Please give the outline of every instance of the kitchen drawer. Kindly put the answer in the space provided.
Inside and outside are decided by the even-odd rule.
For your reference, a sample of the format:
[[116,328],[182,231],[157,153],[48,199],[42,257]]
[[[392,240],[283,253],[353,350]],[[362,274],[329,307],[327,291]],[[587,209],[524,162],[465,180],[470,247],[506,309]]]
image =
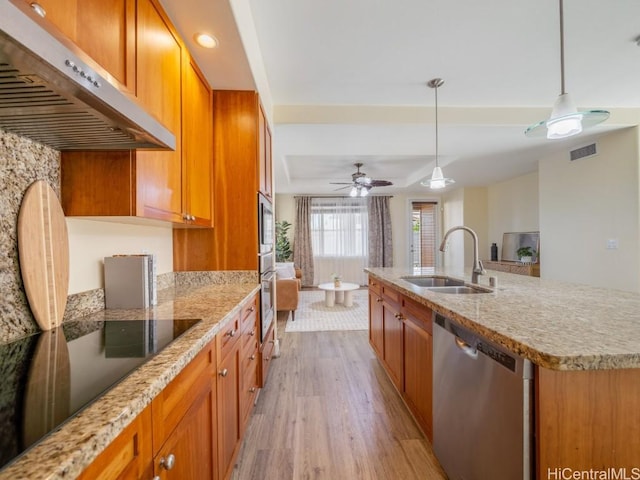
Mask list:
[[391,287],[383,283],[382,286],[382,292],[381,294],[384,299],[385,300],[397,306],[400,306],[402,296],[398,291]]
[[261,366],[260,377],[260,385],[261,387],[265,385],[268,372],[272,358],[275,342],[275,338],[273,325],[272,324],[262,344],[260,351]]
[[154,455],[185,414],[193,401],[192,393],[195,385],[202,383],[210,383],[214,372],[215,354],[214,342],[212,342],[195,357],[176,377],[152,402]]
[[242,369],[242,378],[239,397],[240,405],[240,418],[241,432],[245,429],[252,411],[258,391],[258,366],[257,355],[256,359],[250,363],[246,364],[246,368]]
[[432,332],[432,310],[428,307],[410,298],[403,296],[402,301],[401,312],[403,316],[409,318],[421,328],[431,334]]
[[368,284],[369,290],[374,292],[379,295],[381,294],[381,282],[373,277],[369,277],[369,281]]
[[250,350],[254,348],[254,346],[257,351],[258,345],[258,337],[257,328],[254,324],[253,328],[248,328],[242,332],[241,337],[241,350],[244,352]]
[[240,315],[241,320],[240,323],[240,331],[244,332],[248,329],[252,329],[256,328],[257,320],[257,315],[258,309],[257,307],[258,297],[256,294],[253,299],[242,307]]
[[240,337],[239,331],[240,319],[240,314],[238,314],[222,328],[218,334],[216,335],[218,351],[219,351],[220,359],[224,359],[231,352],[232,352],[236,344]]

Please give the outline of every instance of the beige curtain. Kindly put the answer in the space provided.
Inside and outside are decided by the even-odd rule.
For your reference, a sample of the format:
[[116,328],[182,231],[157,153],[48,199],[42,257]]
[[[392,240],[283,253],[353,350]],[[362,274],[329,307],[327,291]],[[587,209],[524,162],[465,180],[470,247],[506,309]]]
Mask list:
[[368,198],[368,222],[369,234],[368,238],[369,258],[369,267],[393,267],[393,249],[392,238],[391,217],[389,207],[389,196],[372,196]]
[[295,266],[302,270],[302,286],[313,286],[314,274],[314,268],[311,229],[311,197],[300,196],[295,198],[296,212],[293,249],[293,257]]

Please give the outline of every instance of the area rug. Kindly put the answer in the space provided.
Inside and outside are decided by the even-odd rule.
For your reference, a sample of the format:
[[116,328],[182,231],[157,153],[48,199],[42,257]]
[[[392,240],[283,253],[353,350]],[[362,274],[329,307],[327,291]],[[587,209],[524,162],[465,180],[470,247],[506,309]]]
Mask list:
[[334,307],[325,307],[325,292],[321,290],[304,290],[300,292],[299,302],[294,321],[289,317],[286,323],[285,332],[302,332],[348,330],[368,330],[368,292],[366,288],[353,291],[353,304],[350,308],[336,303]]

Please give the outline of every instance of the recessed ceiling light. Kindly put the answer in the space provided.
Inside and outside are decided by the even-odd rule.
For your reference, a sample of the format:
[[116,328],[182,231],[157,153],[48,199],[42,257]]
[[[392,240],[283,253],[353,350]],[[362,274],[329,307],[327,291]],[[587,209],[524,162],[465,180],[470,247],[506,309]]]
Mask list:
[[209,48],[210,49],[214,48],[218,46],[218,40],[211,35],[204,33],[198,33],[193,36],[197,44],[205,48]]

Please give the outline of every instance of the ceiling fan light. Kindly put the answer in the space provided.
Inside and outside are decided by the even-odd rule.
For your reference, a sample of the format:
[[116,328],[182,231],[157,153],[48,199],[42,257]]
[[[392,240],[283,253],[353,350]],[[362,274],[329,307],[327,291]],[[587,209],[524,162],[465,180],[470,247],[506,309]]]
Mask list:
[[356,197],[358,194],[358,189],[354,186],[353,186],[350,192],[349,196],[352,197]]
[[366,188],[362,188],[360,192],[360,197],[365,197],[369,194],[369,190]]

